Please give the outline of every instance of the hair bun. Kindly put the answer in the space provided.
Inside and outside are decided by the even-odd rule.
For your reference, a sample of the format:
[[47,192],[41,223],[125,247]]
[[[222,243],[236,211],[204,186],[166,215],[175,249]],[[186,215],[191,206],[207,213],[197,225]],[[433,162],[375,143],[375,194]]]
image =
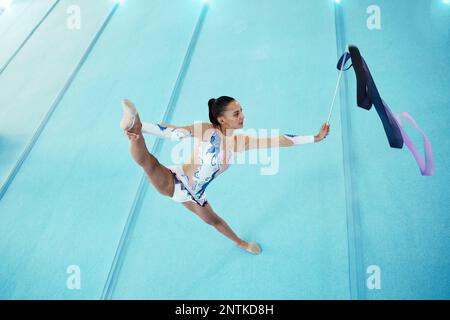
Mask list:
[[218,117],[222,116],[223,114],[226,110],[228,105],[233,101],[235,101],[235,99],[231,97],[227,96],[220,96],[219,98],[215,99],[213,98],[208,101],[209,111],[209,118],[211,123],[216,126],[220,126],[220,124],[218,120]]
[[215,104],[216,100],[216,99],[213,98],[209,100],[208,103],[209,108],[211,109],[214,104]]

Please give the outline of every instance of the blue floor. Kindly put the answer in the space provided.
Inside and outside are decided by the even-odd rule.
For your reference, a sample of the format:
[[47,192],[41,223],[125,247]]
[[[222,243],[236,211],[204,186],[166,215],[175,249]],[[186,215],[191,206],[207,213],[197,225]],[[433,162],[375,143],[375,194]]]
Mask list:
[[[211,1],[208,7],[199,0],[126,1],[119,5],[110,0],[16,0],[0,16],[0,299],[450,299],[450,198],[448,194],[450,142],[447,136],[450,99],[450,8],[442,0],[406,1],[376,1],[381,9],[381,30],[369,30],[366,25],[371,1],[342,0],[340,6],[329,0],[246,0]],[[376,111],[356,108],[356,83],[353,69],[345,72],[331,121],[331,135],[322,143],[272,150],[266,163],[234,165],[207,188],[210,205],[243,238],[260,243],[264,252],[257,257],[246,253],[186,209],[153,189],[129,154],[128,142],[118,126],[121,116],[120,99],[127,97],[136,102],[143,121],[187,125],[197,121],[208,121],[207,102],[212,96],[231,95],[241,102],[246,118],[246,129],[277,129],[286,133],[316,134],[327,116],[338,74],[334,65],[348,43],[357,45],[368,63],[382,95],[394,112],[407,111],[416,119],[432,143],[435,166],[435,176],[422,176],[408,148],[390,149]],[[146,136],[146,144],[164,165],[171,165],[177,143]],[[67,23],[74,16],[67,9],[75,5],[80,11],[80,29],[70,29]],[[70,288],[71,266],[79,267],[81,288]],[[405,129],[421,150],[422,137],[408,124]],[[372,265],[377,268],[380,287],[370,287]],[[278,170],[273,176],[260,173],[273,165]]]

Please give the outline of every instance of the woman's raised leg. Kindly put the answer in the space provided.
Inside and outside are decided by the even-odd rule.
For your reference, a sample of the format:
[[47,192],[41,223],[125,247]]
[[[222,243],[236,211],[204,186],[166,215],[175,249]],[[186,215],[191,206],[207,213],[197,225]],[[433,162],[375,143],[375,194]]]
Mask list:
[[141,131],[142,125],[138,114],[132,102],[128,100],[125,100],[121,103],[123,104],[124,114],[123,118],[121,122],[121,126],[124,130],[130,141],[130,150],[133,158],[143,169],[150,181],[161,194],[171,197],[174,191],[173,174],[168,168],[159,163],[158,159],[149,152],[146,146],[144,138]]

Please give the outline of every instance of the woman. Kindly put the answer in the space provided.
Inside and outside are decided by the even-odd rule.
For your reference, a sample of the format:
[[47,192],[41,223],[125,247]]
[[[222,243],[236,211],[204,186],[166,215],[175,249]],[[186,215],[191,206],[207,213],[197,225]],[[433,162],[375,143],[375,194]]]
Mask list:
[[[216,99],[210,99],[208,103],[210,123],[199,123],[189,126],[177,126],[162,124],[142,123],[134,104],[128,100],[122,100],[124,115],[121,121],[120,126],[129,138],[131,153],[134,159],[143,169],[150,181],[159,192],[182,204],[208,224],[213,226],[220,232],[233,241],[241,248],[253,254],[258,254],[262,251],[258,244],[246,241],[238,237],[223,219],[215,213],[206,198],[205,190],[209,183],[220,174],[225,171],[232,162],[235,153],[257,148],[285,147],[321,141],[328,135],[330,126],[326,122],[321,128],[319,134],[312,136],[283,135],[278,137],[258,138],[253,136],[232,134],[234,130],[243,128],[244,122],[244,114],[238,101],[228,96],[223,96]],[[149,152],[145,144],[143,133],[151,134],[160,137],[181,139],[189,137],[195,138],[196,142],[193,152],[187,161],[183,165],[165,167]]]

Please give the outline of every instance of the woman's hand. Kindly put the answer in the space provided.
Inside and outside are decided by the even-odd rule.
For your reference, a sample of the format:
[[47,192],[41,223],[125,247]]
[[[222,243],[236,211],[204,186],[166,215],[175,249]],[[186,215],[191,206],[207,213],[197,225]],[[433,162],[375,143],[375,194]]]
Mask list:
[[139,139],[139,135],[131,132],[127,130],[124,130],[124,134],[128,137],[129,140],[134,141],[138,140]]
[[326,138],[329,133],[330,128],[330,124],[327,122],[328,123],[324,123],[321,128],[319,133],[315,136],[315,142],[318,142]]

